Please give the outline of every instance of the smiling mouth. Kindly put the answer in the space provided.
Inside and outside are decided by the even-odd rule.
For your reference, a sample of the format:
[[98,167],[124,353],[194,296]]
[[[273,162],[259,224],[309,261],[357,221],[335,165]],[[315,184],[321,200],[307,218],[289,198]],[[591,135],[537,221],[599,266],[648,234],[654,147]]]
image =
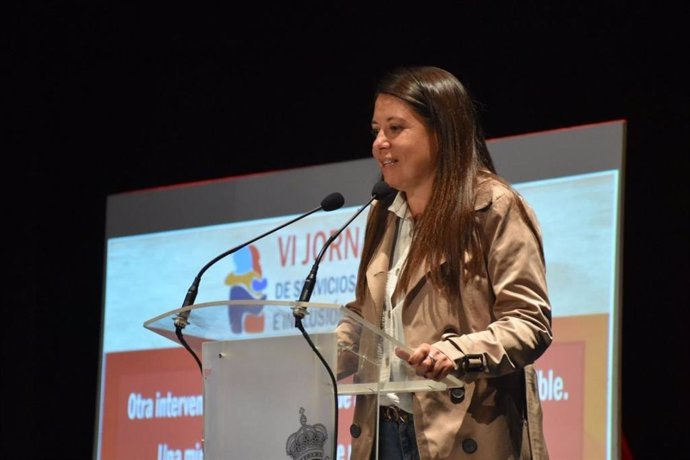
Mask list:
[[388,159],[386,160],[385,160],[381,163],[382,167],[390,166],[391,165],[398,162],[397,161],[397,160]]

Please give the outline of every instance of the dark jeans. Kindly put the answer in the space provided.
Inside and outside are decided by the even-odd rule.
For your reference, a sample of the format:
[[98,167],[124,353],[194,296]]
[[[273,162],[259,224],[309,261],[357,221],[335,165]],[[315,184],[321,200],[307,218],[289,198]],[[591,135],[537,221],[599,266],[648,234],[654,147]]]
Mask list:
[[[416,439],[413,419],[411,414],[409,414],[409,421],[386,420],[382,415],[380,419],[378,436],[379,460],[419,460],[419,456]],[[372,455],[372,459],[375,458],[375,451]]]

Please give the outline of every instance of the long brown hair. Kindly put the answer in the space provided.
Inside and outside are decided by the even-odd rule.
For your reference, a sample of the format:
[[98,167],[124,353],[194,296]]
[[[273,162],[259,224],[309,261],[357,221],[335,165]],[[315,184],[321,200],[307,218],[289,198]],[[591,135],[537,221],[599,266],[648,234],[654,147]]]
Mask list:
[[[431,282],[450,299],[459,299],[464,252],[470,253],[465,273],[474,272],[483,262],[480,243],[476,232],[474,218],[474,192],[480,175],[495,176],[495,169],[482,133],[478,125],[474,101],[462,83],[451,73],[436,67],[397,68],[382,79],[374,94],[374,99],[381,94],[391,95],[401,99],[422,117],[436,136],[438,152],[433,194],[423,213],[415,223],[415,233],[405,267],[399,279],[398,287],[407,290],[414,267],[424,266],[428,269]],[[384,232],[390,201],[375,204],[368,222],[361,263],[359,269],[356,295],[359,302],[363,302],[366,291],[366,269]]]

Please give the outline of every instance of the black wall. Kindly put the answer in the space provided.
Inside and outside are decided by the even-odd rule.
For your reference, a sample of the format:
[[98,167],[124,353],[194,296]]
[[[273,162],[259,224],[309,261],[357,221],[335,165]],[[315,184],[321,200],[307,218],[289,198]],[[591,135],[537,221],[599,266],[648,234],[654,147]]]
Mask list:
[[628,120],[624,231],[622,424],[635,458],[672,458],[681,445],[688,409],[688,336],[683,319],[687,309],[688,247],[688,106],[688,7],[588,0],[569,7],[560,2],[418,2],[344,6],[349,2],[323,2],[309,8],[219,1],[212,4],[84,1],[27,1],[11,3],[7,15],[4,99],[3,212],[5,271],[2,346],[2,458],[85,459],[92,457],[99,352],[106,196],[116,192],[367,157],[369,153],[370,95],[380,73],[398,64],[430,64],[448,68],[462,79],[482,104],[481,116],[489,138],[618,119]]

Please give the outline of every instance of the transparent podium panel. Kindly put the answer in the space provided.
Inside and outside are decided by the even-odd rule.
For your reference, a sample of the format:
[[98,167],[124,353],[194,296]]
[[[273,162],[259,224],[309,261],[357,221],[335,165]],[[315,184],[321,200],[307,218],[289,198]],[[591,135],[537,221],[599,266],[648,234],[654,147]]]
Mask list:
[[[300,458],[307,453],[313,458],[335,458],[338,432],[349,432],[349,425],[338,430],[338,417],[338,395],[363,395],[378,397],[385,393],[440,391],[464,386],[461,381],[451,376],[440,382],[418,377],[410,366],[395,355],[396,347],[411,352],[410,348],[341,305],[320,303],[261,300],[235,300],[203,303],[167,312],[144,323],[144,327],[177,343],[185,342],[201,361],[204,384],[204,458]],[[397,365],[396,382],[388,379],[392,363]],[[298,317],[301,329],[295,326]]]

